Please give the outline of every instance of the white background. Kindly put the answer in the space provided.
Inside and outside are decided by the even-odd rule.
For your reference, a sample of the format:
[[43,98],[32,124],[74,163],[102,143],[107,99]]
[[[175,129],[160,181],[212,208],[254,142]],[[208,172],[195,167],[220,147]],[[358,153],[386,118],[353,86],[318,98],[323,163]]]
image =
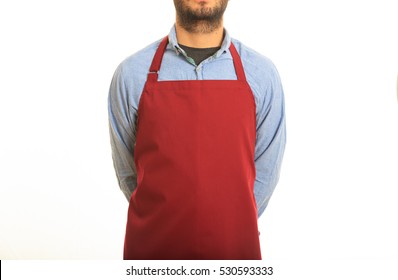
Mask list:
[[[264,215],[260,219],[261,241],[264,259],[363,259],[398,260],[398,172],[398,120],[397,91],[398,57],[398,18],[396,14],[396,1],[381,0],[355,1],[231,0],[225,16],[225,25],[232,36],[272,59],[278,68],[284,85],[287,110],[288,141],[280,182]],[[121,259],[127,208],[127,202],[118,187],[113,168],[108,134],[107,97],[110,81],[117,66],[124,58],[167,34],[174,21],[174,7],[171,0],[57,1],[22,1],[2,1],[0,7],[0,130],[0,259]]]

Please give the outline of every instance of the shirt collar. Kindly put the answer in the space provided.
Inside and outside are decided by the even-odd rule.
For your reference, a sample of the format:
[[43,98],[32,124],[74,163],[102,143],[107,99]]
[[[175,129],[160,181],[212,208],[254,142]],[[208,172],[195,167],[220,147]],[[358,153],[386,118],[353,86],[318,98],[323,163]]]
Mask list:
[[[167,47],[169,49],[171,49],[177,52],[177,54],[182,50],[179,46],[178,44],[175,26],[174,24],[170,31],[168,37],[169,43]],[[231,42],[231,38],[229,34],[225,28],[224,29],[224,37],[220,50],[213,56],[216,58],[218,57],[229,49]]]

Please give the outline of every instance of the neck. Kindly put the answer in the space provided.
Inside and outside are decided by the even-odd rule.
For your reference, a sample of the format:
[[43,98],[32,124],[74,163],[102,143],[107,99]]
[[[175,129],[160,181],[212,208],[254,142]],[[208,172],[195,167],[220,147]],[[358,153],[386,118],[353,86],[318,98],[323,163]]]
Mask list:
[[210,30],[205,31],[198,26],[196,31],[189,31],[183,28],[177,18],[176,25],[176,31],[178,43],[189,47],[198,48],[206,48],[217,47],[221,46],[223,40],[224,34],[224,30],[222,20],[219,26]]

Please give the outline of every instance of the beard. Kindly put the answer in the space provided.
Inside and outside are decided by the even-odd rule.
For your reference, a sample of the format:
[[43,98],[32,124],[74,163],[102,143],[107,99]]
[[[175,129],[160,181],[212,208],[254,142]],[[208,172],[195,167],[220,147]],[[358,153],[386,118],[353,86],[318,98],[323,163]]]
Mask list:
[[219,0],[216,6],[212,7],[207,7],[203,5],[197,9],[193,9],[184,4],[185,0],[174,0],[177,16],[178,24],[187,31],[191,33],[211,33],[216,29],[221,26],[224,12],[225,12],[227,6],[228,0]]

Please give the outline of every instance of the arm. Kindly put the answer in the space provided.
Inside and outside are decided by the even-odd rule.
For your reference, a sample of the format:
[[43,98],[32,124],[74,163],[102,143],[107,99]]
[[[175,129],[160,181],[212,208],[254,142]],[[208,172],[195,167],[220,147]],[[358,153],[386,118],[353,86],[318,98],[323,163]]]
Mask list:
[[259,106],[257,116],[257,123],[255,155],[256,178],[254,188],[259,218],[268,205],[270,198],[278,182],[285,145],[286,139],[285,116],[283,89],[276,68],[271,73],[271,78],[270,82],[266,87],[262,89],[263,93],[263,98]]
[[125,84],[122,65],[120,65],[115,72],[110,86],[108,102],[109,124],[113,163],[120,188],[129,201],[132,193],[136,187],[136,171],[133,158],[134,153],[135,135],[135,126],[136,112],[129,104],[129,99],[128,90]]

